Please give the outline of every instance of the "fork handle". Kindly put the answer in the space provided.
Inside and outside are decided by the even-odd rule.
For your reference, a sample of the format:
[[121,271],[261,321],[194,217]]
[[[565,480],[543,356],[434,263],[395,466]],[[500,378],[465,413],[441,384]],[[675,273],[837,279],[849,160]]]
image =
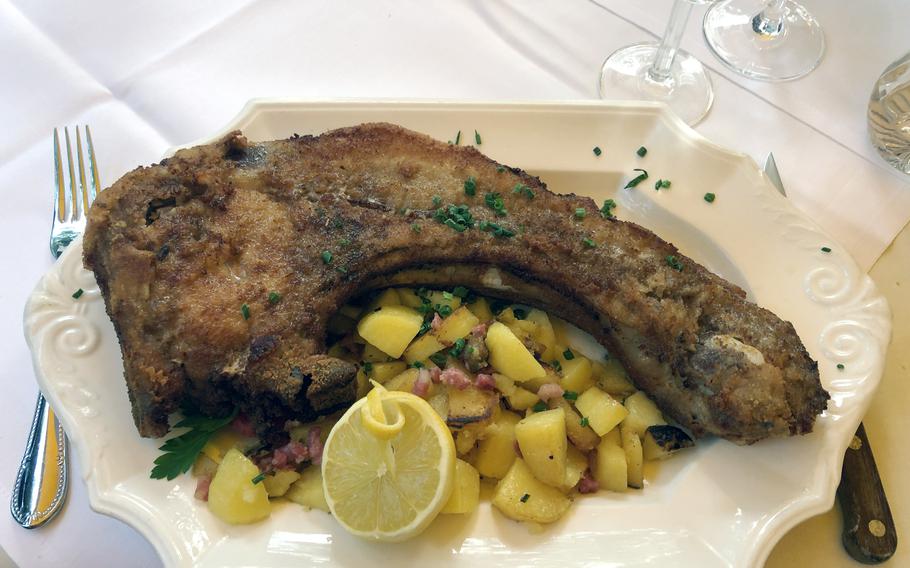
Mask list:
[[53,518],[63,505],[65,499],[67,486],[66,436],[52,409],[43,396],[39,393],[34,415],[25,450],[17,475],[11,498],[11,513],[15,521],[23,527],[30,529],[39,527]]
[[897,543],[897,537],[892,516],[864,427],[861,423],[845,455],[841,480],[837,493],[843,513],[844,528],[842,537],[844,546],[849,554],[857,561],[868,564],[884,562],[894,554]]

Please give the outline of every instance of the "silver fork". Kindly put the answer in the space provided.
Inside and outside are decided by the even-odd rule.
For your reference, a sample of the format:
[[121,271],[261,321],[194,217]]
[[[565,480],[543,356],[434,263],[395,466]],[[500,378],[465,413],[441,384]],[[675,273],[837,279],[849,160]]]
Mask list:
[[[10,510],[14,520],[24,528],[36,528],[50,521],[61,509],[66,496],[68,475],[67,468],[67,442],[64,430],[43,395],[39,393],[35,411],[24,454],[17,475],[11,498]],[[74,167],[73,153],[68,129],[64,129],[66,152],[66,169],[62,161],[58,131],[54,130],[55,189],[53,219],[49,248],[56,259],[74,239],[83,233],[89,208],[100,188],[98,169],[90,129],[86,124],[85,134],[91,184],[87,183],[85,160],[80,129],[76,126],[76,161],[78,172]],[[69,177],[68,192],[64,185],[67,172]]]

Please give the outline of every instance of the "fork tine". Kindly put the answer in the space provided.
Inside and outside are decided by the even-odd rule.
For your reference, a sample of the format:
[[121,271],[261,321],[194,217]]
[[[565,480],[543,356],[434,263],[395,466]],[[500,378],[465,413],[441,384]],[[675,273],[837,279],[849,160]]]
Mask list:
[[82,143],[79,126],[77,124],[76,129],[76,142],[77,160],[79,180],[79,185],[81,192],[82,209],[79,213],[87,215],[90,203],[88,200],[87,188]]
[[54,173],[55,185],[57,197],[54,201],[54,213],[55,219],[59,222],[64,222],[64,218],[66,207],[64,183],[64,174],[61,159],[61,154],[59,140],[58,131],[55,127],[54,132]]
[[89,206],[93,202],[98,192],[102,190],[101,182],[98,170],[98,165],[89,126],[85,126],[87,145],[87,150],[89,158],[89,165],[91,172],[91,178],[92,182],[89,194]]
[[72,220],[77,219],[79,215],[77,191],[71,145],[67,126],[64,130],[67,155],[67,163],[69,175],[69,187],[71,199],[71,205],[70,214],[68,218]]

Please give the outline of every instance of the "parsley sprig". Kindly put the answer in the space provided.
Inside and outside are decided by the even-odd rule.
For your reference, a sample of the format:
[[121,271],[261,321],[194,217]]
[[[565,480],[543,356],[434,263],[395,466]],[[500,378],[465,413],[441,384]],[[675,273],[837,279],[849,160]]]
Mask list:
[[189,470],[207,442],[217,431],[230,423],[237,415],[236,407],[229,416],[221,418],[213,418],[187,413],[183,419],[174,426],[175,429],[186,428],[190,431],[168,440],[158,449],[165,453],[153,461],[155,465],[151,472],[150,478],[172,480],[181,474]]

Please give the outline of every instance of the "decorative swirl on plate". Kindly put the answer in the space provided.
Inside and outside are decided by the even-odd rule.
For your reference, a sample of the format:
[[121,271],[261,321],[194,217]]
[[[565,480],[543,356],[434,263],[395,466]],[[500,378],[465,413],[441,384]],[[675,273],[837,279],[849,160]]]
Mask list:
[[868,327],[856,321],[842,320],[827,325],[821,332],[819,338],[820,345],[826,357],[837,364],[842,364],[845,370],[850,369],[843,379],[837,378],[829,382],[830,386],[839,389],[851,386],[858,376],[864,376],[879,359],[880,354],[876,348],[877,344],[876,338],[872,336]]
[[842,303],[852,295],[854,291],[855,280],[845,267],[832,264],[827,264],[810,269],[804,279],[806,293],[814,302],[827,305],[834,305]]

